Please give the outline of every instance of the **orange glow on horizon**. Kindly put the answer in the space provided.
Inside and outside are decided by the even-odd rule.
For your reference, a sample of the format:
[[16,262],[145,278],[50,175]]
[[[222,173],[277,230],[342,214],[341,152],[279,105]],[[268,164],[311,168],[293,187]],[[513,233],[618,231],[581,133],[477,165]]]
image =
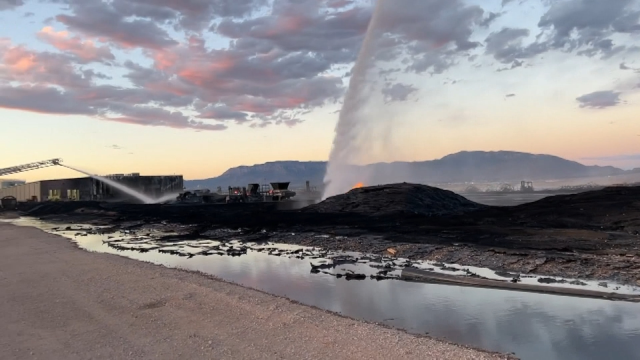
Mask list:
[[352,189],[356,189],[364,187],[364,184],[361,182],[357,183]]

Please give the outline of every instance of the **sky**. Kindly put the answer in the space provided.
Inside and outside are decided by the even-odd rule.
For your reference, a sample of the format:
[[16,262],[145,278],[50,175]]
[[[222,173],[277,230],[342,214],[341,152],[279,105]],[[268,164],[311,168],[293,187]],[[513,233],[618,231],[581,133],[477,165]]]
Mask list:
[[[187,180],[217,176],[230,167],[282,160],[326,160],[330,153],[339,112],[375,3],[363,0],[0,0],[0,116],[2,127],[0,168],[51,158],[62,158],[66,163],[99,174],[139,172],[143,174],[183,174]],[[382,65],[378,70],[381,86],[375,95],[376,110],[369,113],[377,128],[367,135],[370,148],[359,162],[431,160],[462,150],[508,150],[557,155],[586,164],[613,165],[626,169],[640,166],[640,0],[377,0],[388,2],[381,17],[375,55]],[[13,176],[27,180],[76,176],[71,170],[56,167]]]

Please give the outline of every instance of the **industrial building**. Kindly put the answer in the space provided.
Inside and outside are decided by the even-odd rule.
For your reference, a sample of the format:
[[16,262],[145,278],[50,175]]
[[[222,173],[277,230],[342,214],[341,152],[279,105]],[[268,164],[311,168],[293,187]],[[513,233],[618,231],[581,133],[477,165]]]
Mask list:
[[3,189],[16,186],[22,185],[26,184],[26,181],[18,180],[4,179],[0,179],[0,189]]
[[[90,177],[38,181],[0,189],[0,199],[9,196],[15,197],[19,202],[32,201],[62,201],[85,200],[109,200],[120,201],[133,200],[130,196],[110,186],[103,182]],[[105,176],[107,178],[153,198],[159,198],[168,194],[176,194],[184,190],[184,183],[183,176],[141,176],[137,173],[131,174],[120,174]]]

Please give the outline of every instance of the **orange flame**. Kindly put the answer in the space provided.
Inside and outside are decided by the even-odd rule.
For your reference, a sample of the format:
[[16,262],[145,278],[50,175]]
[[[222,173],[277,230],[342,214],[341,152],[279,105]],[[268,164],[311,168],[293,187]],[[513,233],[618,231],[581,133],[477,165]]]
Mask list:
[[354,189],[360,188],[364,187],[364,184],[360,182],[356,184],[353,188]]

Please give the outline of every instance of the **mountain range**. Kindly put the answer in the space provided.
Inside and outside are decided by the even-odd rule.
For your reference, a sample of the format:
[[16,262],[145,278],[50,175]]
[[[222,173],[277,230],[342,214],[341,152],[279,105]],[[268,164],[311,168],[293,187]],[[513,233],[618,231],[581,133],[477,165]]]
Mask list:
[[[370,175],[375,174],[375,178],[381,183],[406,182],[429,184],[472,182],[501,182],[527,180],[533,181],[621,175],[631,173],[640,173],[640,168],[628,171],[610,166],[587,166],[577,162],[551,155],[506,151],[487,152],[483,151],[463,151],[431,161],[379,163],[361,166],[354,166],[349,172],[357,183],[357,175],[365,172]],[[231,168],[219,176],[207,179],[186,181],[185,186],[190,189],[201,188],[208,188],[212,190],[219,186],[223,188],[230,186],[245,186],[250,183],[291,182],[291,188],[304,186],[305,181],[310,181],[312,185],[318,186],[322,184],[327,166],[326,162],[277,161],[249,166],[242,166]]]

